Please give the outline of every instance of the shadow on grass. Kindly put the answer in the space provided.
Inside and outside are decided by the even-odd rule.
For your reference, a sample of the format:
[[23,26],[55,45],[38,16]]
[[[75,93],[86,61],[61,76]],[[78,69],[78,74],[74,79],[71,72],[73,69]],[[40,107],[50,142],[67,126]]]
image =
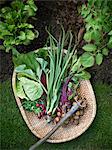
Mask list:
[[[97,101],[97,114],[95,119],[93,123],[89,129],[81,136],[76,139],[69,142],[58,144],[53,144],[45,143],[38,148],[38,150],[96,150],[112,150],[112,99],[112,86],[105,84],[100,83],[96,83],[93,87],[94,89]],[[0,103],[1,107],[1,125],[0,123],[1,129],[1,149],[4,150],[28,150],[28,148],[38,140],[30,131],[23,120],[15,101],[12,90],[10,81],[6,81],[2,83],[1,83],[0,87],[1,91],[1,99]]]

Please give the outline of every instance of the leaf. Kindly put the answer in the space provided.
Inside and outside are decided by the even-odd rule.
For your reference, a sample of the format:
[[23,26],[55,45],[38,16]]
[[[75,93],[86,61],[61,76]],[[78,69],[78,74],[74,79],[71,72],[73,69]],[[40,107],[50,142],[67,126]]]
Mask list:
[[89,0],[88,3],[91,7],[93,5],[95,1],[93,0]]
[[37,11],[37,7],[34,2],[33,0],[28,0],[27,3],[27,5],[28,3],[30,7],[35,11]]
[[6,30],[2,30],[1,28],[2,31],[0,32],[2,32],[0,36],[0,39],[4,39],[4,36],[8,36],[13,35],[10,31]]
[[85,19],[86,22],[90,22],[93,18],[92,19],[92,14],[90,13]]
[[7,24],[1,21],[0,22],[0,32],[1,32],[6,29]]
[[82,71],[81,73],[77,74],[75,74],[75,76],[81,79],[88,80],[92,77],[91,76],[90,73],[86,71]]
[[101,40],[101,32],[98,30],[93,30],[91,36],[92,40],[96,41],[94,42],[97,43]]
[[108,35],[112,35],[112,29],[108,34]]
[[43,58],[44,60],[48,60],[49,58],[48,54],[48,50],[44,48],[40,48],[38,49],[34,52],[38,55],[36,56]]
[[91,24],[88,23],[84,26],[86,27],[86,31],[88,31],[92,28]]
[[80,68],[81,64],[80,59],[78,59],[76,63],[72,66],[71,71],[74,73]]
[[27,77],[34,80],[37,80],[35,73],[30,69],[25,69],[24,71],[19,73],[19,75]]
[[[29,111],[32,111],[32,101],[28,100],[30,101],[24,101],[22,104],[25,109]],[[35,103],[35,105],[36,105],[36,104]]]
[[90,42],[91,40],[91,38],[92,32],[88,31],[84,34],[84,39],[85,41]]
[[33,110],[35,114],[37,114],[41,112],[41,109],[39,108],[37,108]]
[[5,7],[1,9],[1,11],[3,14],[7,12],[10,12],[11,10],[11,8],[9,7]]
[[37,77],[40,79],[41,79],[42,71],[43,70],[39,67],[41,66],[37,67],[36,72]]
[[112,36],[111,36],[108,43],[107,44],[108,47],[111,48],[112,48]]
[[41,66],[41,69],[45,72],[47,71],[45,70],[47,65],[48,65],[48,62],[46,61],[42,58],[36,58],[36,59]]
[[73,84],[72,82],[69,82],[68,85],[69,88],[72,88]]
[[20,28],[34,28],[34,26],[30,24],[26,23],[22,23],[17,27]]
[[30,40],[26,39],[23,41],[24,46],[25,45],[26,45],[30,44]]
[[18,73],[19,78],[20,77],[24,77],[24,76],[34,80],[37,80],[35,73],[30,69],[26,69],[26,65],[21,65],[15,68],[15,72]]
[[90,67],[94,65],[94,57],[89,53],[85,52],[85,54],[84,52],[80,58],[81,64],[85,67]]
[[16,29],[16,26],[14,25],[8,25],[8,28],[11,32]]
[[21,1],[19,1],[15,0],[17,1],[12,1],[11,5],[14,10],[22,9],[24,6],[23,2]]
[[36,15],[35,14],[34,10],[28,5],[25,5],[24,9],[27,13],[26,14],[31,17],[32,16]]
[[39,64],[36,59],[36,54],[33,52],[28,52],[30,53],[23,54],[19,54],[18,57],[13,57],[13,61],[16,67],[20,65],[21,65],[25,64],[27,69],[28,68],[32,69],[35,73],[36,71],[39,66]]
[[22,72],[26,67],[26,65],[24,63],[23,65],[19,65],[19,66],[15,68],[15,70],[18,74],[18,72]]
[[7,16],[5,17],[7,21],[7,23],[11,23],[10,22],[13,18],[12,14],[13,13],[9,12],[5,15]]
[[15,45],[15,41],[13,37],[9,37],[11,38],[7,38],[3,43],[5,47],[11,47],[14,43]]
[[28,99],[25,94],[21,83],[20,81],[17,81],[16,89],[16,93],[19,98],[23,99],[27,99],[28,101]]
[[19,79],[21,83],[26,94],[31,101],[32,101],[36,100],[40,98],[43,92],[43,90],[40,84],[39,83],[32,80],[28,79],[24,77],[20,77]]
[[27,39],[32,40],[35,38],[35,34],[30,30],[26,30],[26,35]]
[[87,5],[82,5],[82,9],[81,14],[84,18],[90,13],[90,9],[85,6]]
[[5,51],[8,52],[11,50],[13,50],[14,47],[12,46],[8,46],[10,45],[6,46],[5,44]]
[[87,51],[91,52],[96,50],[97,49],[96,45],[91,44],[87,44],[82,47],[85,51]]
[[96,64],[99,65],[102,63],[103,59],[103,55],[100,53],[99,52],[96,56]]
[[17,37],[21,40],[25,40],[26,38],[25,32],[21,31],[20,32],[20,36]]
[[108,56],[109,51],[108,48],[103,48],[102,50],[102,54],[106,56]]

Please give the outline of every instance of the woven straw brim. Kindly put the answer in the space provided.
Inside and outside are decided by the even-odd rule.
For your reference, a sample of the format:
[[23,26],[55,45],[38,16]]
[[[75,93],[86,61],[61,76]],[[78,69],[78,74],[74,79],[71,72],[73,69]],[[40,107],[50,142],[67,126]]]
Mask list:
[[[87,102],[87,107],[85,111],[83,116],[80,119],[80,123],[77,125],[72,125],[70,124],[66,126],[68,127],[60,127],[47,141],[51,143],[59,143],[69,141],[76,138],[86,131],[89,127],[93,121],[95,117],[96,111],[96,101],[93,90],[91,84],[88,80],[83,80],[85,81],[81,81],[80,86],[80,90],[81,96],[86,98]],[[26,111],[23,107],[21,101],[16,95],[15,86],[16,88],[16,74],[14,71],[13,75],[12,80],[13,89],[16,101],[21,113],[24,120],[31,131],[36,137],[41,138],[45,136],[51,129],[52,131],[52,129],[54,125],[50,124],[47,124],[45,119],[38,119],[36,115],[34,113]]]

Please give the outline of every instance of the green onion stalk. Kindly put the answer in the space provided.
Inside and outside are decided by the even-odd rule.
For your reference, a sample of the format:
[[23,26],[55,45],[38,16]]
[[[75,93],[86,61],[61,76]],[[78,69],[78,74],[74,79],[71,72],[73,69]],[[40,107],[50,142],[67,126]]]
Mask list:
[[[59,38],[59,41],[58,41],[47,31],[49,35],[50,50],[48,49],[49,56],[50,62],[49,73],[48,71],[46,75],[47,79],[47,113],[50,114],[48,113],[54,114],[56,110],[57,106],[58,108],[61,93],[60,90],[62,83],[66,77],[66,72],[67,72],[69,68],[69,64],[76,49],[76,44],[72,49],[71,43],[72,45],[73,36],[70,30],[66,35],[64,30],[62,26],[62,33]],[[69,38],[69,44],[67,49],[66,50],[66,55],[64,51],[64,46],[66,42]]]

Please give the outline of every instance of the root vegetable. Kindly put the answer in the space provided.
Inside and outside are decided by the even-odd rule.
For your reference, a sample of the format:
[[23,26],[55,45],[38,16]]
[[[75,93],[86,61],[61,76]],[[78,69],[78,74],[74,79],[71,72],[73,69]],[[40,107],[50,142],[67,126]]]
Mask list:
[[71,110],[65,115],[66,116],[59,121],[61,122],[58,122],[56,126],[48,133],[39,141],[32,146],[31,145],[30,150],[32,150],[36,148],[41,144],[43,143],[55,132],[65,121],[69,119],[69,117],[71,117],[78,109],[79,107],[78,103],[76,106],[72,106]]
[[77,111],[76,114],[78,117],[80,115],[80,111]]
[[51,116],[51,112],[47,114],[49,115],[50,116]]
[[81,116],[85,113],[84,112],[83,110],[80,110],[80,114]]
[[53,120],[57,123],[61,120],[59,119],[61,118],[57,117]]
[[57,112],[57,116],[60,117],[62,116],[61,112]]
[[57,111],[60,112],[61,112],[61,110],[58,106]]
[[62,116],[63,118],[65,115],[65,113],[63,113]]
[[69,110],[71,109],[67,109],[67,112],[71,111]]
[[70,121],[70,123],[73,123],[74,121],[73,117]]
[[37,103],[36,106],[37,107],[39,107],[41,105]]
[[80,117],[76,115],[75,114],[74,119],[78,120]]
[[79,124],[79,120],[74,120],[74,124],[77,125]]

